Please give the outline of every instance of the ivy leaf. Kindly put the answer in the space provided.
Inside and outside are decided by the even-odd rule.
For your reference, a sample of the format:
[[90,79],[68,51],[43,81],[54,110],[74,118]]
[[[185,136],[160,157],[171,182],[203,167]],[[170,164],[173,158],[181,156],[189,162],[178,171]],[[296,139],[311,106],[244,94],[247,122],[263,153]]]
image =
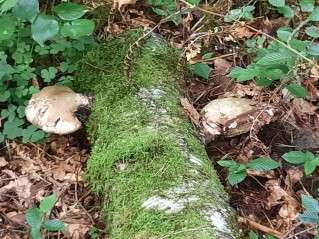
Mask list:
[[51,16],[43,14],[39,14],[34,21],[31,26],[31,31],[33,39],[41,46],[44,46],[44,42],[55,37],[59,32],[59,24],[55,19],[53,16]]
[[93,31],[95,27],[95,25],[94,21],[86,19],[79,19],[69,23],[65,23],[61,28],[61,34],[65,37],[69,37],[73,39],[76,39],[82,36],[92,34]]
[[315,0],[299,0],[299,2],[301,9],[302,12],[312,12],[314,10]]
[[15,6],[13,7],[12,12],[14,16],[22,20],[28,20],[31,22],[33,22],[36,16],[39,12],[39,1],[37,0],[19,0]]
[[285,0],[268,0],[268,2],[272,5],[276,7],[283,7],[285,4]]
[[56,219],[51,219],[53,220],[48,220],[44,222],[44,225],[43,225],[46,230],[51,231],[66,230],[67,227],[66,226],[64,222],[60,220]]
[[300,85],[296,84],[291,84],[289,85],[285,85],[284,88],[288,89],[290,92],[291,93],[298,97],[305,98],[307,97],[307,92],[306,88]]
[[308,18],[310,21],[319,21],[319,7],[318,7],[314,9],[311,13]]
[[297,164],[304,163],[306,161],[307,157],[302,151],[291,151],[286,153],[281,157],[285,160],[290,163]]
[[207,79],[209,78],[211,72],[211,68],[207,65],[209,64],[203,63],[199,63],[192,65],[192,68],[195,74],[204,78]]
[[307,195],[302,195],[301,197],[302,201],[302,205],[308,210],[306,211],[317,213],[319,213],[319,205],[318,200],[315,199]]
[[75,20],[81,18],[88,10],[86,6],[80,4],[68,2],[67,3],[63,3],[53,7],[53,11],[57,13],[60,19],[61,18],[63,20],[68,20],[66,21]]
[[58,200],[56,195],[54,194],[51,195],[43,199],[40,204],[39,208],[41,212],[46,213],[52,210],[52,209]]
[[251,169],[258,171],[265,171],[274,169],[279,167],[280,165],[279,163],[274,160],[273,159],[260,157],[260,158],[255,159],[249,162],[248,165]]

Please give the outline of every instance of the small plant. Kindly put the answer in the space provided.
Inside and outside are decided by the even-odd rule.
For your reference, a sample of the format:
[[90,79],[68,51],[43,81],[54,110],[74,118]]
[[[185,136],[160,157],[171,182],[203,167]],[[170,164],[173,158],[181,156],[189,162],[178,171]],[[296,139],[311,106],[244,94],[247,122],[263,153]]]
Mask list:
[[96,227],[92,227],[90,230],[89,234],[92,239],[94,239],[98,238],[98,231]]
[[66,225],[61,220],[55,219],[45,220],[45,215],[49,213],[52,209],[58,200],[56,195],[52,194],[42,200],[39,206],[39,208],[31,208],[27,210],[26,217],[27,222],[31,228],[31,232],[30,234],[32,239],[42,239],[42,230],[44,229],[48,231],[55,231],[64,230],[66,229]]
[[[191,65],[191,68],[195,74],[204,78],[207,79],[209,78],[211,71],[211,69],[207,63],[199,62],[201,63],[198,63]],[[202,56],[202,60],[206,60],[212,57],[213,53],[207,53]]]
[[244,180],[247,176],[247,169],[251,168],[250,169],[258,171],[265,171],[274,169],[279,168],[280,164],[274,160],[269,158],[264,158],[260,157],[251,161],[247,164],[238,164],[236,161],[232,160],[219,160],[217,163],[221,166],[230,168],[229,169],[229,173],[227,177],[228,180],[232,186],[237,184]]
[[[253,54],[254,61],[245,68],[239,67],[234,67],[228,76],[235,78],[237,82],[241,82],[256,79],[256,86],[270,86],[274,81],[281,80],[282,86],[298,97],[307,98],[307,93],[306,89],[302,84],[299,73],[307,68],[313,67],[314,62],[318,59],[319,53],[319,46],[313,41],[319,37],[319,32],[318,28],[315,24],[319,21],[319,7],[315,8],[315,0],[299,0],[300,7],[291,7],[285,4],[285,0],[269,0],[268,2],[280,13],[287,18],[294,18],[299,12],[308,13],[308,17],[303,21],[294,29],[290,27],[282,27],[277,30],[277,39],[273,38],[265,48],[264,43],[266,39],[264,36],[257,39],[250,39],[245,42],[248,47],[248,52]],[[244,9],[235,9],[228,13],[232,16],[226,16],[225,22],[234,21],[244,18]],[[298,39],[299,33],[305,26],[305,31],[306,35],[300,34],[303,37],[307,36],[306,40]],[[251,7],[249,10],[253,10]]]
[[94,39],[91,35],[96,24],[91,20],[81,18],[88,10],[84,5],[73,3],[62,3],[52,7],[52,14],[40,12],[38,0],[5,0],[0,2],[0,105],[2,128],[0,132],[0,143],[7,139],[13,139],[18,137],[22,137],[23,142],[43,142],[46,134],[34,126],[30,126],[26,121],[24,111],[27,104],[32,95],[39,90],[39,84],[51,85],[52,84],[72,86],[73,75],[78,63],[85,51],[90,50],[94,45]]
[[305,153],[301,151],[291,151],[287,153],[285,153],[282,157],[283,159],[290,163],[295,164],[304,164],[304,170],[306,175],[312,174],[318,165],[319,167],[319,157],[317,157],[311,152],[305,152]]

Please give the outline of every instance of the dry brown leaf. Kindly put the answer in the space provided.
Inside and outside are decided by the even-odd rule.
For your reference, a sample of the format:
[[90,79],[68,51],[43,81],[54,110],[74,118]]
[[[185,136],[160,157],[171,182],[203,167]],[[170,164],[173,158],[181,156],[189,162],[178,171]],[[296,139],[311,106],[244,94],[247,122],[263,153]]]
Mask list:
[[200,115],[197,111],[189,101],[187,98],[180,98],[181,104],[186,111],[187,114],[190,119],[194,124],[194,125],[199,126]]
[[319,107],[319,106],[316,106],[301,98],[294,98],[292,102],[294,107],[299,113],[303,113],[311,115],[313,115],[317,112],[315,112]]
[[285,179],[285,184],[289,186],[292,186],[293,184],[301,181],[303,177],[304,176],[303,171],[296,167],[293,167],[286,170],[287,175]]
[[119,12],[121,8],[121,7],[125,5],[134,5],[136,4],[136,0],[114,0],[113,9],[114,7],[116,10],[116,7]]
[[4,157],[0,157],[0,168],[5,166],[9,164],[8,163],[5,159]]
[[20,177],[15,180],[13,180],[8,184],[0,188],[0,194],[4,194],[10,191],[14,191],[18,196],[20,200],[23,200],[31,196],[31,188],[32,184],[29,179],[25,176],[21,176],[23,177]]
[[218,58],[213,61],[214,65],[215,66],[213,70],[213,74],[223,75],[227,75],[230,71],[232,67],[230,63],[227,61],[221,58]]
[[87,225],[81,224],[68,224],[65,233],[69,238],[76,239],[82,239],[83,237],[90,229]]

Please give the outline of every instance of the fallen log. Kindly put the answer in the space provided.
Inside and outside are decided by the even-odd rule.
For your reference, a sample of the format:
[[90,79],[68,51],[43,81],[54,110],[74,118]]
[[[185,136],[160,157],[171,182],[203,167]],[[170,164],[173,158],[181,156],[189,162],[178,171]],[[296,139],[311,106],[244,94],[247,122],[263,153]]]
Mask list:
[[[131,72],[122,72],[125,67],[124,60],[130,45],[141,36],[141,31],[131,31],[117,38],[111,38],[88,54],[80,65],[75,82],[75,91],[92,92],[95,98],[92,108],[92,115],[88,124],[88,130],[92,144],[91,158],[88,162],[85,178],[92,191],[100,196],[103,213],[112,239],[146,239],[173,238],[194,239],[217,238],[241,238],[234,218],[231,214],[227,196],[206,154],[203,144],[199,141],[191,124],[182,111],[180,105],[181,89],[177,67],[179,52],[169,47],[165,40],[153,33],[142,46],[134,49],[131,55],[126,58],[126,69]],[[127,79],[128,74],[132,80]]]

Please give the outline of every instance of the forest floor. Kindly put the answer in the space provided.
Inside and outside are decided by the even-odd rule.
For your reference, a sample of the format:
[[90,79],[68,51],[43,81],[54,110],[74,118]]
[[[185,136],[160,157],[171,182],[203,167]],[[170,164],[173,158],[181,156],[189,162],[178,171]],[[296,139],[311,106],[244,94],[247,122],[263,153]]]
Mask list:
[[[260,14],[249,23],[249,28],[236,24],[224,23],[223,17],[232,6],[229,1],[215,1],[208,7],[196,10],[182,19],[182,23],[165,22],[160,24],[162,18],[154,13],[148,3],[129,0],[117,1],[121,14],[117,10],[111,19],[98,18],[96,38],[100,40],[107,36],[119,34],[127,29],[138,28],[150,29],[157,26],[154,31],[169,39],[172,46],[180,48],[190,65],[200,62],[206,62],[211,69],[209,78],[194,77],[188,80],[185,95],[189,104],[182,104],[187,115],[197,114],[208,103],[217,98],[231,97],[248,98],[260,102],[265,102],[283,108],[287,116],[261,128],[254,138],[250,137],[249,133],[208,143],[206,147],[208,154],[212,161],[230,195],[231,206],[236,209],[239,221],[246,236],[252,230],[260,235],[271,235],[278,238],[290,238],[298,233],[298,238],[314,238],[318,233],[315,226],[307,226],[297,221],[297,217],[303,211],[300,199],[301,193],[318,197],[318,172],[306,177],[302,168],[284,163],[281,156],[292,149],[315,151],[319,151],[318,115],[315,103],[306,102],[301,108],[297,97],[286,98],[286,92],[278,87],[257,87],[253,81],[238,83],[227,76],[234,66],[246,66],[252,61],[242,44],[248,39],[253,39],[264,34],[273,35],[279,27],[291,24],[277,14],[272,16]],[[25,218],[27,208],[20,204],[20,200],[34,196],[38,201],[55,192],[60,199],[53,211],[54,216],[68,224],[68,229],[63,232],[46,234],[46,238],[107,238],[103,221],[99,212],[98,199],[87,189],[83,177],[90,150],[89,140],[83,131],[67,136],[50,136],[46,144],[22,143],[18,140],[10,141],[1,149],[0,160],[0,211],[2,216],[0,220],[0,238],[28,238],[28,229]],[[234,159],[239,163],[246,164],[252,159],[265,155],[265,149],[271,158],[283,163],[282,167],[273,171],[260,172],[248,171],[248,177],[233,188],[227,181],[228,169],[215,164],[218,160],[228,158]],[[313,87],[312,93],[318,97],[318,71],[312,70],[312,76],[307,83]],[[98,13],[103,14],[103,8],[94,3],[88,3]],[[201,56],[203,52],[214,52],[213,56],[203,60]],[[288,121],[291,117],[295,121]],[[177,3],[183,5],[184,1]],[[293,138],[294,144],[290,144]]]

